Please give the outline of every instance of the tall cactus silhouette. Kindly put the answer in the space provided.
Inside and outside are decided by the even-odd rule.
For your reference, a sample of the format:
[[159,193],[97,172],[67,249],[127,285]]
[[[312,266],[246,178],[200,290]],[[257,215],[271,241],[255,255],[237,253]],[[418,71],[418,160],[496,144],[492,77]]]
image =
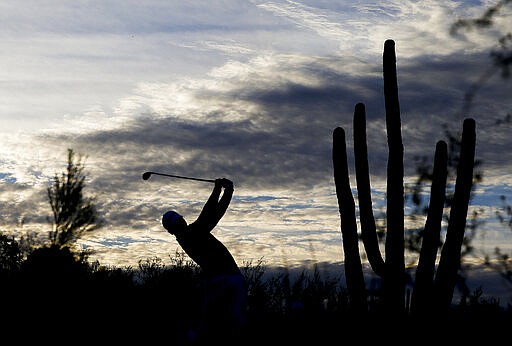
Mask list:
[[[380,252],[372,204],[367,151],[366,130],[366,111],[363,103],[356,104],[353,117],[354,137],[354,154],[362,241],[371,269],[382,280],[382,300],[384,312],[407,314],[406,306],[404,244],[404,151],[401,132],[401,124],[396,65],[395,44],[394,40],[386,40],[384,45],[383,62],[383,69],[388,151],[387,176],[387,224],[385,246],[385,259]],[[476,137],[475,132],[475,121],[470,118],[464,120],[459,163],[457,173],[454,202],[451,208],[449,222],[437,269],[436,265],[447,180],[447,143],[441,140],[436,143],[433,176],[429,207],[411,301],[411,313],[419,315],[448,308],[451,303],[461,258],[461,248],[464,236],[469,201],[472,184]],[[367,312],[367,296],[359,250],[355,204],[350,185],[345,140],[345,131],[341,126],[333,130],[333,140],[332,157],[336,190],[341,222],[340,226],[343,239],[347,288],[353,311],[360,312]]]

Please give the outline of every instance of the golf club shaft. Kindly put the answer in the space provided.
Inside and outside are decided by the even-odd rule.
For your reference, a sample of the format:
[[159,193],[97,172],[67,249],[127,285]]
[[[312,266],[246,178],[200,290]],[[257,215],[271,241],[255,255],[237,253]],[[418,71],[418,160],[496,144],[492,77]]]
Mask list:
[[214,183],[215,183],[215,180],[210,179],[206,179],[190,177],[175,175],[162,173],[154,172],[145,172],[143,176],[145,175],[146,176],[149,178],[150,175],[157,175],[170,177],[184,179],[199,181]]

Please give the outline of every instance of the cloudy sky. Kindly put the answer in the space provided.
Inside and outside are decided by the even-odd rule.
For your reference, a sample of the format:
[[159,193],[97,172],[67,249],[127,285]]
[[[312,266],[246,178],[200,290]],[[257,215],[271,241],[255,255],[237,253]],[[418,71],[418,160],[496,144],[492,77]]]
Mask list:
[[[340,262],[343,258],[331,158],[332,132],[338,125],[346,129],[350,160],[352,144],[352,116],[355,103],[365,102],[367,112],[368,142],[375,206],[383,205],[387,153],[382,82],[382,52],[385,39],[395,39],[407,174],[414,176],[414,156],[432,156],[437,140],[446,139],[443,126],[458,134],[465,117],[473,117],[477,124],[477,158],[481,160],[484,179],[473,202],[476,206],[496,204],[502,193],[512,199],[510,122],[503,121],[511,112],[512,83],[495,73],[479,88],[468,111],[463,113],[464,96],[492,64],[489,54],[501,33],[512,31],[510,6],[502,10],[491,28],[450,34],[450,27],[457,19],[478,17],[496,1],[319,1],[254,0],[152,1],[5,1],[0,2],[0,113],[1,123],[0,162],[2,231],[18,234],[49,231],[51,210],[45,192],[54,174],[65,170],[68,147],[86,156],[87,192],[97,197],[99,211],[106,221],[104,228],[81,239],[80,245],[96,252],[93,257],[106,265],[136,266],[139,260],[158,257],[166,262],[180,249],[173,236],[164,232],[159,219],[166,210],[176,209],[192,222],[211,192],[212,184],[154,176],[145,182],[140,175],[148,170],[201,178],[227,177],[235,182],[235,194],[229,210],[214,232],[232,251],[239,263],[262,260],[270,264],[292,264],[307,261]],[[480,243],[490,248],[497,242],[507,250],[512,242],[507,228],[489,227]],[[485,209],[483,218],[493,219],[493,210]]]

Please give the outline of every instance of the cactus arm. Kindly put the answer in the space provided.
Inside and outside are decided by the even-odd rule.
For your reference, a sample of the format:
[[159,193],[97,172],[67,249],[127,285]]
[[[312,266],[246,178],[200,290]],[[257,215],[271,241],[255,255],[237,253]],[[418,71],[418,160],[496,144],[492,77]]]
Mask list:
[[431,188],[429,207],[427,218],[424,229],[418,265],[416,270],[411,309],[413,314],[424,313],[428,312],[432,307],[432,289],[438,250],[440,243],[440,234],[444,205],[446,197],[447,165],[447,144],[443,141],[438,141],[436,147],[434,159],[433,178]]
[[460,159],[457,169],[457,175],[454,195],[445,242],[442,249],[438,268],[435,279],[436,299],[440,309],[446,308],[451,304],[458,271],[460,269],[461,251],[466,225],[467,214],[472,186],[476,138],[475,125],[474,119],[469,118],[464,120],[461,144]]
[[355,106],[353,123],[354,125],[354,151],[356,175],[357,186],[360,216],[361,236],[368,259],[374,273],[379,276],[382,276],[384,272],[384,262],[379,247],[377,236],[371,196],[367,149],[366,124],[366,118],[365,107],[363,103],[359,103]]
[[341,228],[343,244],[346,280],[347,288],[351,303],[351,307],[356,311],[366,311],[366,294],[365,285],[359,251],[358,242],[357,227],[355,211],[355,205],[350,186],[347,159],[345,137],[345,132],[342,127],[337,127],[333,132],[333,143],[332,156],[334,172],[334,178],[341,222]]

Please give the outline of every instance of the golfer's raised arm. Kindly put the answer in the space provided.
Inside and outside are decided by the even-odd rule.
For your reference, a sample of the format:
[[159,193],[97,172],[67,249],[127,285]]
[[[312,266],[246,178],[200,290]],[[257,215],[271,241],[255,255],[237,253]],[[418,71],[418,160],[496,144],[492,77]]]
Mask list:
[[[215,185],[211,194],[204,206],[200,214],[195,222],[203,225],[202,229],[206,232],[210,232],[216,225],[224,214],[230,202],[233,191],[232,184],[229,180],[226,183],[223,179],[215,179]],[[232,187],[229,189],[225,189],[223,196],[220,199],[220,194],[223,186]]]

